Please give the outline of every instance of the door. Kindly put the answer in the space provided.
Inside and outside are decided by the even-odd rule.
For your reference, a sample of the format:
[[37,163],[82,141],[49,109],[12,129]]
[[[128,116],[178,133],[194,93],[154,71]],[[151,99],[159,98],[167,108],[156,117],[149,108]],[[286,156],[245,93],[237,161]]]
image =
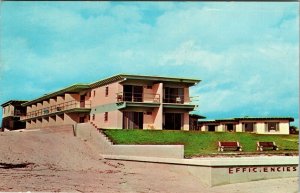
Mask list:
[[253,132],[254,130],[254,123],[244,123],[244,131],[247,132]]
[[143,112],[123,112],[123,129],[143,129]]
[[208,131],[210,132],[214,132],[215,131],[215,127],[217,126],[213,125],[208,125]]
[[184,92],[183,88],[175,88],[165,87],[164,90],[164,102],[167,103],[184,103]]
[[139,102],[143,102],[143,86],[126,85],[124,85],[123,87],[124,95],[123,93],[124,97],[124,101]]
[[85,121],[85,116],[80,116],[79,119],[79,123],[84,123]]
[[164,129],[169,130],[181,130],[183,123],[182,119],[183,115],[182,113],[165,113],[164,116]]
[[85,95],[80,95],[80,107],[83,108],[85,107]]
[[234,125],[232,124],[226,124],[227,131],[229,132],[233,132],[234,130]]

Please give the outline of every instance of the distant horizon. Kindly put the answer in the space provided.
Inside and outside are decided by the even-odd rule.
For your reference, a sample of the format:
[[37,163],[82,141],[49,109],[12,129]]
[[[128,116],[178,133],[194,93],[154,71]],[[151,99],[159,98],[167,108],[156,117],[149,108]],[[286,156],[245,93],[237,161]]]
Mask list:
[[200,83],[191,88],[191,96],[197,97],[195,102],[199,107],[193,113],[205,116],[209,119],[218,119],[234,117],[292,117],[296,120],[290,124],[299,128],[299,17],[297,2],[276,3],[216,2],[2,2],[1,11],[0,52],[1,62],[0,75],[0,84],[5,86],[1,89],[0,98],[1,104],[9,100],[31,100],[79,82],[87,84],[118,74],[131,74],[201,79]]

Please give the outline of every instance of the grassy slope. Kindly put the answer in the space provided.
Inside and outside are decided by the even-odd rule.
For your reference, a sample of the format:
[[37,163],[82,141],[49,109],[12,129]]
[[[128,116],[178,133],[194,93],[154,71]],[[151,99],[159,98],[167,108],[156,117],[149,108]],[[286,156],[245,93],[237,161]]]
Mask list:
[[298,151],[298,136],[294,135],[261,135],[246,133],[236,133],[214,132],[195,132],[191,131],[187,132],[181,131],[160,131],[138,130],[104,130],[105,134],[109,136],[112,141],[117,144],[185,144],[185,155],[187,156],[217,153],[217,141],[239,141],[243,147],[243,152],[256,152],[256,141],[275,141],[280,148],[280,152],[294,151]]

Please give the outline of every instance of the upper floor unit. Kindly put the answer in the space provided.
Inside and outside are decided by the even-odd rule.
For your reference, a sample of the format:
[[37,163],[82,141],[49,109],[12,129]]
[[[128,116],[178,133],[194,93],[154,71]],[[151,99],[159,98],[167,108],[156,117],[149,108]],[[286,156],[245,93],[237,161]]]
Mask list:
[[119,103],[125,103],[128,105],[133,105],[137,106],[167,104],[187,105],[191,103],[191,98],[189,92],[189,87],[194,85],[200,82],[200,80],[193,79],[179,78],[163,77],[151,76],[131,75],[127,75],[121,74],[90,84],[90,93],[92,106],[97,106],[106,104]]
[[22,116],[26,114],[26,108],[20,105],[23,103],[28,101],[18,100],[10,100],[6,102],[2,104],[1,103],[3,114],[3,118],[10,117],[18,117]]
[[28,120],[41,117],[54,115],[58,113],[77,112],[89,112],[91,106],[89,98],[87,94],[89,86],[84,84],[75,84],[55,92],[48,94],[43,95],[43,96],[28,102],[23,103],[22,106],[26,107],[26,115],[22,116],[20,120]]
[[145,106],[149,106],[153,107],[161,105],[170,108],[179,107],[179,106],[193,109],[195,105],[191,105],[191,98],[189,94],[189,87],[195,85],[201,81],[196,79],[165,77],[152,76],[132,75],[120,74],[89,84],[76,84],[62,89],[49,94],[46,94],[36,99],[22,103],[22,107],[26,107],[26,115],[22,116],[20,120],[28,120],[46,116],[50,116],[57,113],[78,112],[89,113],[92,108],[110,104],[116,104],[122,106],[137,106],[141,107]]

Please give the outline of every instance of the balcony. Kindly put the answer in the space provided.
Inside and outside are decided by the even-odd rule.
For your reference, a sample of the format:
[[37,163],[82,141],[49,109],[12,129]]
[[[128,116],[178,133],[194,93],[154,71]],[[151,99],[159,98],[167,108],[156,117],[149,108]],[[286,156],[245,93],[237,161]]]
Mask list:
[[163,100],[164,103],[171,103],[184,104],[184,96],[180,95],[182,96],[176,95],[166,95],[164,99]]
[[44,108],[34,111],[27,113],[26,116],[22,116],[21,119],[22,120],[43,116],[56,113],[59,112],[61,112],[73,109],[80,109],[91,108],[91,104],[90,101],[88,101],[82,102],[73,100],[71,101],[70,101],[62,103]]
[[27,114],[25,112],[17,110],[13,111],[9,112],[11,113],[6,114],[6,116],[24,116]]
[[117,93],[117,101],[120,102],[142,102],[155,103],[159,103],[160,101],[160,96],[159,94],[147,93],[141,93],[123,92],[119,92],[121,93]]

